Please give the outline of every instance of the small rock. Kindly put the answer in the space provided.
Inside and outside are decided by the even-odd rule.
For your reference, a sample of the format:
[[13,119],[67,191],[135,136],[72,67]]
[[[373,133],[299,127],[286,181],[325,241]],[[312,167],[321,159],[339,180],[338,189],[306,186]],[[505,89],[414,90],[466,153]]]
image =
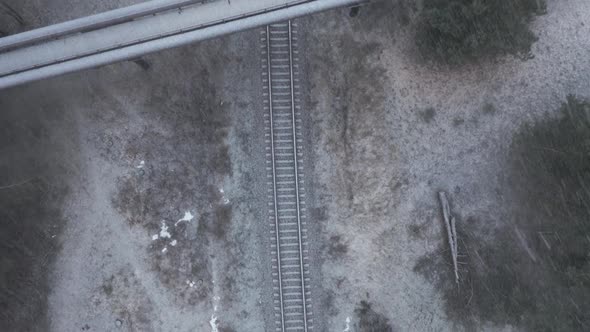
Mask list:
[[117,326],[118,328],[122,326],[123,324],[122,320],[118,319],[115,321],[116,328]]

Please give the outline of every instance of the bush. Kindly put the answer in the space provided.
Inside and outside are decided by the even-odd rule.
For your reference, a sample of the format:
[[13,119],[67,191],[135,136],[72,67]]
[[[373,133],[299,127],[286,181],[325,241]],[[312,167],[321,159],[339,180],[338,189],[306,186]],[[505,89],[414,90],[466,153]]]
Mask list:
[[[520,280],[525,280],[532,294],[525,294],[522,300],[531,299],[536,312],[529,320],[530,331],[573,331],[588,330],[590,325],[590,104],[588,100],[570,95],[560,109],[560,117],[548,118],[522,128],[512,141],[513,173],[511,177],[516,193],[515,201],[518,205],[518,224],[531,240],[531,247],[540,258],[530,273],[521,271]],[[534,274],[534,280],[526,280]]]
[[[522,197],[527,197],[526,204],[534,207],[530,210],[536,212],[526,219],[534,220],[543,226],[536,226],[560,234],[560,239],[568,245],[555,246],[547,256],[558,270],[563,271],[564,282],[570,285],[574,284],[565,271],[569,271],[573,268],[583,268],[590,273],[590,101],[570,95],[561,107],[561,116],[558,120],[552,119],[539,122],[525,128],[524,132],[514,138],[513,144],[517,162],[520,168],[516,176],[527,182],[527,189]],[[590,288],[590,274],[583,278],[586,286]]]
[[376,312],[372,309],[372,305],[366,301],[361,301],[359,307],[355,309],[355,312],[359,318],[359,322],[357,328],[358,332],[393,332],[393,328],[390,324],[389,319],[382,315]]
[[462,263],[460,267],[460,288],[455,283],[446,241],[441,241],[442,249],[423,256],[413,269],[432,282],[443,293],[447,317],[464,325],[467,331],[480,331],[485,321],[498,326],[509,325],[520,331],[590,331],[590,100],[569,95],[556,117],[550,116],[520,128],[513,138],[503,171],[506,177],[502,190],[502,216],[476,215],[468,217],[457,230]]
[[530,31],[528,24],[534,15],[544,13],[546,9],[544,0],[424,0],[423,8],[419,16],[419,28],[417,38],[417,45],[422,55],[427,59],[452,65],[460,64],[483,57],[505,54],[512,54],[530,58],[530,47],[536,40],[534,33]]

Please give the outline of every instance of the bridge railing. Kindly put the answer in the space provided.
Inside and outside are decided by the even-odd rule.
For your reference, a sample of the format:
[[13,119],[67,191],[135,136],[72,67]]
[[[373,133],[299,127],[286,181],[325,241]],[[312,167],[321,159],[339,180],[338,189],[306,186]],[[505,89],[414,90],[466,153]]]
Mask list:
[[364,0],[239,0],[195,1],[159,0],[116,10],[7,37],[0,39],[0,89],[14,86],[37,80],[135,58],[143,55],[273,23],[338,7],[355,5]]

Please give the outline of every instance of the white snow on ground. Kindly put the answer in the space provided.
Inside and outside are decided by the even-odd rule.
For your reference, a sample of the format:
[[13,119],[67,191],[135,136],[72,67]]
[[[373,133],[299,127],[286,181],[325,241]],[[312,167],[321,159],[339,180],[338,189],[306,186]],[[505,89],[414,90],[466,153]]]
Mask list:
[[194,215],[189,211],[186,211],[183,217],[176,222],[175,225],[176,226],[181,222],[185,221],[188,222],[192,221],[194,219]]
[[218,329],[219,322],[216,314],[217,312],[218,307],[217,304],[219,302],[220,298],[219,296],[215,296],[213,297],[214,303],[214,311],[209,322],[209,323],[211,327],[211,332],[216,332],[220,331]]
[[141,161],[140,162],[138,166],[135,167],[138,169],[142,169],[145,165],[145,161],[143,160]]
[[159,235],[160,238],[171,238],[171,234],[168,231],[168,227],[165,222],[166,221],[162,221],[161,227]]
[[216,313],[212,314],[211,319],[209,322],[209,323],[211,327],[211,331],[214,332],[218,332],[218,320],[215,314]]
[[224,205],[226,205],[230,203],[230,201],[225,195],[224,189],[222,188],[220,188],[219,191],[222,195],[222,201]]
[[344,330],[342,331],[345,332],[349,332],[350,330],[350,325],[351,319],[352,318],[348,317],[346,319],[346,325]]

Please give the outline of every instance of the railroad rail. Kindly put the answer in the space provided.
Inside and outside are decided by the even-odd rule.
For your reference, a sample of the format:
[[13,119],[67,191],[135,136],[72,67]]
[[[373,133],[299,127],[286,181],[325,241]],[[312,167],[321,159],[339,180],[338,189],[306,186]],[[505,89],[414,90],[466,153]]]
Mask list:
[[303,174],[302,125],[299,91],[299,76],[296,23],[288,22],[269,25],[261,32],[263,94],[264,98],[267,177],[268,181],[269,217],[272,237],[271,241],[274,307],[276,331],[311,331],[313,327],[310,293],[306,222],[305,193]]

